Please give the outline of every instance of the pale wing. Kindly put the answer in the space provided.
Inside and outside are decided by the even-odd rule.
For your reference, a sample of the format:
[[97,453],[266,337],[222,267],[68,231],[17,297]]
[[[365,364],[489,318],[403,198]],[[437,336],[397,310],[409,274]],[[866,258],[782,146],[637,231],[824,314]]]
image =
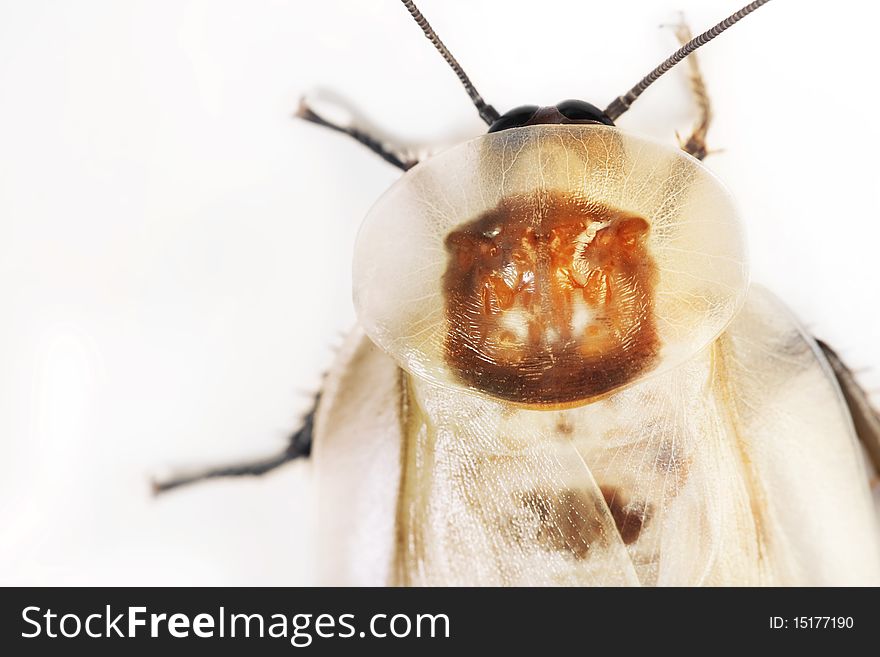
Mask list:
[[855,374],[842,360],[838,354],[828,345],[821,341],[816,341],[834,372],[853,421],[855,431],[865,450],[872,465],[872,471],[875,476],[880,475],[880,414],[873,405],[868,392],[860,386]]
[[[324,384],[316,420],[312,456],[314,464],[317,510],[315,527],[318,563],[317,581],[325,585],[383,586],[392,583],[397,540],[396,517],[400,481],[402,432],[399,413],[401,372],[393,360],[378,348],[357,328],[347,340]],[[311,533],[303,529],[304,539]]]
[[574,445],[573,436],[557,424],[559,413],[525,410],[410,378],[406,402],[406,429],[405,464],[399,514],[398,583],[410,585],[633,585],[639,582],[601,490]]
[[516,410],[472,396],[414,383],[402,394],[401,373],[392,359],[380,351],[358,329],[348,340],[325,383],[316,424],[314,453],[317,505],[318,582],[334,585],[441,584],[571,584],[634,584],[638,582],[603,497],[555,412]]
[[758,290],[720,343],[718,363],[720,375],[727,384],[727,401],[748,466],[756,522],[762,531],[762,547],[772,571],[782,583],[821,585],[880,585],[880,537],[862,457],[850,416],[831,368],[816,344],[778,300],[764,290]]
[[716,344],[680,368],[615,395],[604,401],[569,413],[567,421],[576,428],[580,450],[599,484],[619,496],[611,502],[642,583],[663,585],[866,584],[878,582],[878,533],[864,472],[849,418],[832,375],[814,345],[782,306],[763,290],[753,290],[743,311]]
[[579,450],[600,486],[608,493],[608,504],[641,582],[648,585],[758,584],[755,568],[760,559],[756,531],[752,522],[748,484],[743,477],[741,456],[718,403],[714,388],[715,373],[711,347],[677,368],[596,403],[564,413],[564,423],[572,427]]

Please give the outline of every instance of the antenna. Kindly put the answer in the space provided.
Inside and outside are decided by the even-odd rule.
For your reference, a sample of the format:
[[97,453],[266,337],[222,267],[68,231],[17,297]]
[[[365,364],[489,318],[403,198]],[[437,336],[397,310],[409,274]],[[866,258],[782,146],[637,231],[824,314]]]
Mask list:
[[710,41],[743,18],[768,2],[770,0],[755,0],[705,32],[694,38],[674,53],[646,76],[635,86],[623,95],[612,101],[605,110],[605,114],[613,121],[629,109],[633,102],[654,82],[661,76],[697,49]]
[[448,64],[455,72],[478,111],[481,118],[490,125],[499,118],[499,114],[495,108],[485,102],[457,61],[443,43],[425,18],[411,0],[401,0],[412,17]]

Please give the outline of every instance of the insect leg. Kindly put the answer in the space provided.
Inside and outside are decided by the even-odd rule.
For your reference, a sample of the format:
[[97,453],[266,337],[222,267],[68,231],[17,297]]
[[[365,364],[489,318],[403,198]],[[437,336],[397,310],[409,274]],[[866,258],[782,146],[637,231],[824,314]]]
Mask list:
[[877,473],[880,473],[880,415],[877,410],[873,408],[867,394],[856,381],[852,371],[843,362],[836,352],[820,340],[816,340],[825,355],[836,376],[852,418],[857,436],[863,444]]
[[310,107],[305,98],[302,98],[296,112],[296,117],[347,135],[351,137],[381,157],[387,162],[405,171],[417,164],[418,160],[407,155],[402,148],[390,145],[378,138],[352,125],[345,125],[331,121],[321,116]]
[[152,487],[154,494],[161,494],[176,488],[212,479],[229,477],[252,476],[259,476],[270,472],[290,461],[300,458],[307,458],[311,452],[314,417],[318,401],[316,397],[315,406],[304,418],[302,426],[290,436],[288,444],[282,451],[274,455],[257,460],[201,469],[189,472],[182,472],[160,480],[153,480]]
[[[700,70],[697,56],[692,54],[687,60],[691,89],[699,112],[699,116],[693,127],[690,137],[685,140],[679,139],[680,146],[683,150],[699,160],[704,159],[709,152],[706,145],[706,137],[712,117],[711,105],[702,74]],[[683,46],[692,39],[692,34],[682,15],[679,22],[672,26],[676,37]]]

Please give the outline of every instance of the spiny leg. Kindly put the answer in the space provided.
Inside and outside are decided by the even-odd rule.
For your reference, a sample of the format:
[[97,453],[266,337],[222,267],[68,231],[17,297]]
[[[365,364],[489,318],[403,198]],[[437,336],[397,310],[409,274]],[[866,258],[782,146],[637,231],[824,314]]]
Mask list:
[[382,140],[353,125],[346,125],[328,120],[314,111],[305,98],[301,98],[298,108],[295,115],[299,118],[347,135],[351,137],[381,157],[387,162],[405,171],[416,165],[418,160],[410,156],[402,148],[388,144]]
[[302,426],[290,436],[287,446],[280,452],[266,458],[185,472],[181,472],[164,479],[152,481],[152,491],[157,495],[181,487],[211,479],[247,476],[259,476],[270,472],[290,461],[301,458],[307,458],[311,452],[315,411],[319,400],[316,396],[315,405],[303,419]]
[[[706,143],[706,138],[712,117],[711,103],[706,88],[705,82],[701,73],[697,56],[691,53],[687,61],[690,86],[699,112],[699,116],[693,127],[690,137],[686,140],[679,139],[680,147],[694,157],[700,160],[704,159],[709,152]],[[683,46],[693,38],[691,30],[684,20],[683,14],[678,23],[672,26],[676,37]]]

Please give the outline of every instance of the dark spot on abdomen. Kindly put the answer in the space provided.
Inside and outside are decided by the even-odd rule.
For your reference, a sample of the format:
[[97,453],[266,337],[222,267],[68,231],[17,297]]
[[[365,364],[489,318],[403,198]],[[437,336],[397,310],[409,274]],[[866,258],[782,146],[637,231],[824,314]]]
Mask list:
[[651,516],[651,507],[645,502],[628,502],[619,489],[609,486],[604,486],[600,488],[624,545],[630,545],[637,540]]
[[[606,536],[602,520],[605,510],[601,500],[589,493],[576,490],[566,490],[558,493],[537,490],[524,494],[522,504],[535,515],[539,523],[536,534],[532,538],[547,549],[566,553],[579,560],[586,558],[594,545],[607,545],[610,537]],[[651,506],[645,503],[627,500],[618,488],[604,485],[600,490],[622,541],[627,546],[637,541],[651,517]]]
[[523,505],[536,515],[540,524],[535,539],[546,549],[568,553],[578,560],[586,558],[592,545],[597,541],[603,541],[600,518],[597,513],[595,501],[591,496],[577,491],[569,490],[557,494],[538,491],[533,491],[523,496]]

